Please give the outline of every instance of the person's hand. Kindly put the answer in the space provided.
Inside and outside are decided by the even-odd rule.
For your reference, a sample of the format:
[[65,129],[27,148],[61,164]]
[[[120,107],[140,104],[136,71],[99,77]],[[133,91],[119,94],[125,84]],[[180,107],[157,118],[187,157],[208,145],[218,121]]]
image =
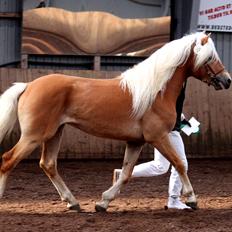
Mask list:
[[187,126],[191,127],[191,124],[188,122],[190,121],[188,121],[184,118],[181,122],[182,125],[189,125]]

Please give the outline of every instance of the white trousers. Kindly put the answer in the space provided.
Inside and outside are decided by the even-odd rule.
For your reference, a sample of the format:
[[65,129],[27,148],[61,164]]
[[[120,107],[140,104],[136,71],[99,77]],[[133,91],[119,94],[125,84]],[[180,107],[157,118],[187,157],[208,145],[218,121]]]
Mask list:
[[[170,164],[170,163],[156,148],[154,151],[154,160],[149,162],[143,163],[135,166],[133,171],[132,173],[132,177],[149,177],[161,175],[165,173],[169,170]],[[184,164],[186,170],[188,169],[188,165],[185,152],[184,144],[179,132],[177,131],[173,131],[169,133],[169,137],[170,141],[180,158]],[[179,197],[181,194],[182,187],[182,183],[179,177],[178,173],[174,167],[172,165],[171,173],[169,181],[169,196],[172,197]]]

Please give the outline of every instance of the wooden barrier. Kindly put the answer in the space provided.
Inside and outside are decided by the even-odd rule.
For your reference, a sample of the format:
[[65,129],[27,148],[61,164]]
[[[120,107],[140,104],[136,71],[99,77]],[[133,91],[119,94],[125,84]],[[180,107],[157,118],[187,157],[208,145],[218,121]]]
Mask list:
[[[187,85],[186,96],[184,111],[187,118],[193,116],[201,122],[201,129],[200,134],[190,136],[190,137],[183,135],[184,140],[188,157],[201,158],[208,157],[232,157],[232,95],[231,90],[215,91],[213,87],[209,87],[200,81],[190,78]],[[64,133],[62,145],[61,147],[60,158],[80,159],[101,159],[122,158],[124,153],[125,143],[121,141],[117,141],[108,139],[97,138],[73,128],[67,126]],[[44,75],[55,72],[54,70],[24,69],[20,69],[0,68],[0,91],[2,92],[14,82],[27,82]],[[96,78],[111,78],[118,75],[118,72],[90,71],[64,70],[57,72],[77,76]],[[5,150],[11,147],[16,141],[19,135],[19,130],[16,128],[10,137],[4,141],[2,149]],[[147,158],[152,159],[153,155],[153,150],[149,145],[145,145],[141,158]],[[29,157],[34,158],[38,157],[38,152]]]
[[196,118],[201,122],[199,135],[193,135],[189,137],[183,136],[185,143],[187,152],[193,157],[232,157],[232,122],[231,124],[232,116],[232,95],[231,88],[227,90],[223,90],[217,91],[211,86],[209,87],[205,84],[191,77],[188,82],[189,82],[187,87],[185,104],[184,109],[188,118],[192,116]]
[[[125,141],[119,141],[107,139],[99,138],[85,133],[77,129],[67,125],[64,131],[60,154],[58,158],[79,159],[113,159],[122,158],[124,153],[125,145]],[[28,82],[33,80],[41,76],[52,73],[57,72],[53,70],[37,69],[20,69],[4,68],[0,68],[0,92],[4,91],[14,82]],[[96,78],[112,78],[120,74],[119,72],[90,71],[60,70],[56,73],[61,73],[69,75]],[[1,150],[6,150],[13,146],[17,140],[19,136],[19,130],[16,125],[16,128],[8,139],[5,140]],[[150,146],[146,146],[143,150],[142,158],[152,158],[152,150]],[[28,157],[30,159],[39,157],[39,152],[35,151],[33,155]]]

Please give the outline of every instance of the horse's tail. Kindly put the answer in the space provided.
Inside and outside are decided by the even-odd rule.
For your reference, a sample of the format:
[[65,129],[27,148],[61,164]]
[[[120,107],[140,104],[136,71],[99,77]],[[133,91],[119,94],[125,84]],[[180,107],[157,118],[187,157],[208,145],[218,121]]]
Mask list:
[[18,115],[17,116],[18,100],[19,96],[21,95],[26,88],[27,87],[27,83],[15,83],[15,84],[3,93],[0,97],[0,143],[1,143],[4,137],[12,131],[16,122]]

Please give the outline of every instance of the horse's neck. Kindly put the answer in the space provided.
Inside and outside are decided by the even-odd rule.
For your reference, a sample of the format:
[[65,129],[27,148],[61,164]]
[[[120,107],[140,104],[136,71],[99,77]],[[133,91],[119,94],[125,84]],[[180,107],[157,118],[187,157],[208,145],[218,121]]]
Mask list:
[[187,79],[186,69],[183,67],[179,68],[178,67],[174,73],[173,77],[168,81],[164,94],[164,98],[165,98],[169,101],[174,103],[175,105],[176,103],[176,101],[182,89],[184,84]]

